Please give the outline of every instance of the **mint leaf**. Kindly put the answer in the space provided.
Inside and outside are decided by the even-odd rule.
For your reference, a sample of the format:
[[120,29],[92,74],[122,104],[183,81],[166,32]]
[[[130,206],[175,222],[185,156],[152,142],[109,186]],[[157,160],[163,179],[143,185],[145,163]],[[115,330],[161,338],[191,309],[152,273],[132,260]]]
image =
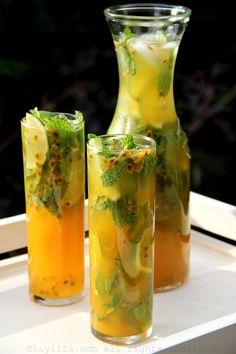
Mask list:
[[107,319],[109,315],[110,315],[116,310],[120,303],[122,298],[122,295],[120,294],[114,294],[113,296],[112,294],[111,302],[102,302],[102,306],[104,307],[104,310],[102,314],[103,315],[96,313],[97,320],[103,320]]
[[153,171],[155,166],[155,161],[154,157],[150,154],[149,154],[144,158],[143,168],[141,172],[141,184],[144,189],[147,186],[149,178]]
[[135,33],[133,33],[129,27],[125,27],[124,32],[126,40],[127,40],[136,36]]
[[124,43],[121,45],[122,53],[125,65],[125,70],[128,74],[132,75],[132,76],[136,74],[136,66],[134,61],[125,43]]
[[120,304],[121,300],[121,295],[115,294],[112,296],[112,300],[111,305],[113,309],[116,309],[119,304]]
[[100,177],[102,181],[103,185],[103,187],[110,187],[114,185],[119,179],[125,168],[127,167],[128,161],[129,160],[125,159],[122,161],[116,166],[106,170],[105,173],[104,171]]
[[133,136],[130,134],[129,134],[124,138],[123,143],[123,149],[136,149],[137,147],[137,146],[134,142]]
[[87,135],[87,139],[89,140],[93,138],[97,138],[98,136],[96,134],[90,133]]
[[98,196],[96,201],[92,206],[92,208],[99,210],[104,210],[110,208],[110,205],[111,201],[107,198],[104,196]]
[[102,271],[98,273],[95,279],[95,290],[96,294],[99,298],[101,304],[103,308],[97,316],[98,320],[102,320],[112,313],[117,308],[121,301],[122,297],[122,283],[119,276],[120,272],[120,267],[116,267],[115,271],[114,271],[110,277],[106,277]]
[[109,142],[106,141],[106,139],[103,139],[101,140],[102,144],[102,151],[98,153],[98,154],[103,156],[107,158],[113,157],[117,155],[116,154],[113,150],[113,152],[109,150],[110,145]]
[[115,270],[110,277],[106,277],[103,272],[99,272],[96,277],[95,280],[95,285],[96,293],[99,295],[110,295],[115,289],[119,282],[120,267],[119,269],[117,266]]
[[125,71],[131,75],[135,75],[136,73],[136,66],[131,54],[128,49],[127,45],[127,41],[132,38],[136,36],[135,35],[130,29],[131,28],[126,27],[124,30],[124,32],[125,38],[121,45],[121,52],[124,60],[125,66]]
[[151,311],[150,306],[143,302],[141,303],[133,309],[133,313],[136,319],[143,324],[149,324],[147,323],[151,322]]
[[42,182],[37,185],[35,192],[34,190],[34,195],[38,197],[35,199],[34,197],[34,202],[43,206],[52,214],[58,217],[62,216],[61,203],[61,188],[59,187],[49,188],[47,184],[43,182]]
[[69,148],[73,146],[74,144],[74,132],[73,128],[71,124],[67,119],[65,115],[61,114],[60,116],[55,117],[47,117],[47,126],[56,130],[57,131],[53,134],[58,134],[59,142],[61,147],[64,148],[68,147]]
[[[123,227],[127,225],[134,225],[137,219],[137,216],[135,211],[130,210],[130,199],[120,199],[116,201],[110,200],[111,199],[104,197],[106,196],[98,196],[98,197],[95,203],[92,207],[95,209],[100,210],[110,209],[112,214],[113,219],[115,223],[118,227]],[[134,205],[134,210],[136,209],[134,203],[133,207]]]
[[129,210],[128,200],[122,199],[117,200],[119,201],[110,201],[110,206],[114,222],[118,227],[122,227],[135,224],[137,217],[135,211],[133,211]]
[[166,61],[162,64],[160,73],[157,81],[157,85],[160,96],[161,96],[165,97],[168,93],[170,88],[172,77],[172,69],[174,58],[174,56],[172,52],[171,52],[169,60]]
[[104,150],[98,153],[98,155],[104,156],[106,158],[110,158],[116,156],[116,154],[108,150],[104,149]]
[[119,271],[115,271],[112,275],[111,277],[106,280],[105,289],[107,294],[111,294],[112,290],[114,290],[114,289],[117,285],[119,281]]

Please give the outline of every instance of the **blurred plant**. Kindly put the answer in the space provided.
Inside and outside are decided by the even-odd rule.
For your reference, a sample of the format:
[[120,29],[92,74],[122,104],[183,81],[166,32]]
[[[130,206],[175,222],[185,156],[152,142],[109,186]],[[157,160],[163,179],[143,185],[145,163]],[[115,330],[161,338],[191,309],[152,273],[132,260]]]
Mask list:
[[[195,72],[190,76],[179,75],[177,78],[177,86],[182,88],[180,96],[177,101],[177,109],[182,120],[183,118],[183,125],[188,136],[191,150],[192,160],[192,189],[221,200],[226,200],[234,205],[236,200],[235,189],[233,185],[236,177],[235,172],[236,157],[235,153],[236,149],[236,128],[234,116],[236,97],[236,86],[232,79],[234,76],[234,67],[230,64],[214,62],[209,70],[199,70]],[[226,185],[222,186],[222,180],[227,180]]]
[[[0,105],[0,217],[8,216],[24,212],[24,196],[20,128],[20,120],[28,110],[37,106],[41,109],[69,112],[73,113],[77,109],[84,113],[87,132],[104,133],[108,127],[114,112],[118,89],[118,76],[117,63],[111,37],[103,15],[103,9],[111,3],[107,0],[102,0],[93,4],[93,12],[90,4],[69,0],[65,3],[42,0],[2,0],[0,15],[0,39],[1,43],[0,62],[0,78],[1,82]],[[186,1],[186,5],[194,7],[192,20],[186,33],[177,62],[175,82],[175,95],[177,111],[189,138],[192,157],[192,190],[235,204],[235,168],[236,122],[234,118],[236,93],[234,60],[236,51],[233,32],[229,31],[228,26],[218,26],[224,22],[224,13],[216,5],[213,10],[210,0],[203,4]],[[204,11],[207,4],[211,11]],[[207,26],[211,20],[211,27]]]

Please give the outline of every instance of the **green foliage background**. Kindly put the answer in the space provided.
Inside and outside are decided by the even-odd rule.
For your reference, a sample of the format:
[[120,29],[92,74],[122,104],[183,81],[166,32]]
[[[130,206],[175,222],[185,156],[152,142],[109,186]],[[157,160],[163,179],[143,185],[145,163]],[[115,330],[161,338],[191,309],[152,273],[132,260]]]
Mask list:
[[[25,212],[20,127],[20,120],[28,110],[36,107],[40,109],[73,113],[77,110],[83,111],[86,121],[86,132],[103,133],[107,130],[113,116],[118,90],[118,75],[116,58],[110,32],[104,18],[103,9],[107,6],[124,1],[102,1],[82,3],[69,0],[65,2],[40,0],[0,0],[0,190],[0,218]],[[192,159],[192,190],[232,204],[236,202],[236,190],[235,186],[236,174],[236,141],[235,102],[236,92],[235,69],[236,45],[233,28],[234,20],[231,5],[224,1],[224,7],[209,0],[198,2],[191,0],[180,3],[192,8],[192,16],[182,41],[177,59],[175,74],[175,96],[177,111],[183,126],[188,136]],[[179,2],[168,1],[173,4]]]

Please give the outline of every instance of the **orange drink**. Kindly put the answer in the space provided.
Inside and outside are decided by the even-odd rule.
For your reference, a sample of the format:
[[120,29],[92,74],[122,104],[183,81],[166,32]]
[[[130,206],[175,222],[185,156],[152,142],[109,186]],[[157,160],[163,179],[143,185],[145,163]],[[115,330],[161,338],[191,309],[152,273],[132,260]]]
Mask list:
[[84,290],[84,184],[85,180],[84,165],[84,122],[82,114],[77,111],[75,115],[42,111],[33,109],[21,121],[23,156],[27,222],[28,246],[29,293],[32,300],[48,305],[63,305],[73,303],[82,297]]
[[105,135],[100,137],[90,137],[87,147],[89,208],[90,273],[91,319],[92,332],[96,337],[112,343],[127,344],[139,341],[149,336],[152,329],[153,272],[153,252],[155,207],[154,203],[155,191],[155,175],[156,153],[154,140],[143,136],[121,135]]

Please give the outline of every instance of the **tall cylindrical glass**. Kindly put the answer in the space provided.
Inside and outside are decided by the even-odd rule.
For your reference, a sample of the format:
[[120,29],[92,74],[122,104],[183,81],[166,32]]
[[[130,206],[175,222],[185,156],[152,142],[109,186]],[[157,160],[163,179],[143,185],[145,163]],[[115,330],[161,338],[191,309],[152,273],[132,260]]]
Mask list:
[[173,92],[173,82],[176,57],[180,42],[190,17],[191,10],[182,6],[143,3],[137,4],[118,5],[105,9],[105,16],[112,33],[119,67],[119,93],[115,113],[107,133],[130,133],[143,134],[154,138],[157,145],[156,186],[156,232],[155,255],[155,274],[154,285],[155,291],[162,291],[175,288],[184,282],[188,276],[189,268],[190,233],[189,210],[190,170],[190,159],[186,135],[181,128],[179,120],[176,113]]
[[33,109],[21,121],[24,173],[28,242],[29,293],[32,300],[47,305],[63,305],[72,303],[79,300],[84,292],[84,184],[85,180],[84,141],[84,122],[82,114],[77,111],[75,115],[69,114],[40,111]]
[[152,332],[153,273],[153,255],[155,204],[155,175],[156,153],[155,141],[147,137],[126,135],[106,135],[98,137],[92,137],[87,145],[88,183],[89,209],[90,270],[91,327],[92,333],[97,337],[105,341],[118,344],[129,344],[146,339]]

